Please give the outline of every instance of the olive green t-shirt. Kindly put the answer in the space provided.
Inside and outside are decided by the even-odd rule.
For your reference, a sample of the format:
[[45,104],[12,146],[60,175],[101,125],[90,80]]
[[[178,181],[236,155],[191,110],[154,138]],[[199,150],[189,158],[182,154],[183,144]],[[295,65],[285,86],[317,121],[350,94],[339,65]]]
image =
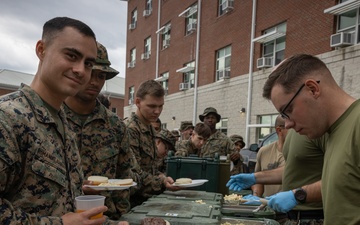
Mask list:
[[[290,129],[287,134],[287,136],[283,148],[283,153],[286,163],[282,181],[283,191],[295,189],[301,187],[305,185],[314,183],[321,180],[326,138],[327,135],[317,139],[310,140],[307,136],[298,134],[292,129]],[[322,202],[314,202],[312,203],[306,203],[297,205],[294,209],[297,210],[313,210],[322,209]]]

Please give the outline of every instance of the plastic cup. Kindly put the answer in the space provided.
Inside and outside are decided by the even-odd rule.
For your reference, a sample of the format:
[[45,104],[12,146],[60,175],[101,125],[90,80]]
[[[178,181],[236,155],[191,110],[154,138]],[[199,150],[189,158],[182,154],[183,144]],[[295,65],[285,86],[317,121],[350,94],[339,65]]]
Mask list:
[[[100,206],[103,206],[105,201],[105,196],[97,195],[86,195],[82,196],[79,196],[75,198],[76,210],[77,213],[83,212],[90,209]],[[91,217],[90,219],[102,218],[103,214],[104,213],[100,213],[96,215]]]

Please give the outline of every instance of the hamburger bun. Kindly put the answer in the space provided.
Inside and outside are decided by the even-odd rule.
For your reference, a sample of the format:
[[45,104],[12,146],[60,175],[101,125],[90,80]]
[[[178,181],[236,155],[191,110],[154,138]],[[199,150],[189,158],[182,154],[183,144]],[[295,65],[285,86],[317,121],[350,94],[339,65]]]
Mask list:
[[192,179],[188,178],[179,178],[177,179],[176,179],[175,183],[176,185],[187,184],[191,184],[192,183]]
[[133,183],[133,179],[121,179],[117,180],[110,182],[115,185],[124,186],[132,185]]
[[89,179],[87,180],[92,182],[92,184],[97,185],[101,184],[102,183],[108,183],[108,178],[103,176],[90,176],[87,178]]

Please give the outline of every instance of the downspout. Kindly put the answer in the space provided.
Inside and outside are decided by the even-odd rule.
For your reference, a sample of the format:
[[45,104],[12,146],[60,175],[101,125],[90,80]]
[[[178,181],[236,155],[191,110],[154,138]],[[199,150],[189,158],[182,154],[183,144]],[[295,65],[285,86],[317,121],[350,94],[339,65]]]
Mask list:
[[198,9],[197,28],[196,47],[195,71],[194,78],[194,97],[193,116],[193,124],[196,124],[197,116],[197,110],[198,92],[198,82],[199,60],[200,34],[200,30],[201,26],[200,25],[201,11],[201,7],[202,1],[200,0],[198,0]]
[[246,123],[246,131],[245,138],[246,142],[244,143],[250,143],[250,128],[249,124],[250,124],[251,113],[252,93],[252,86],[253,76],[252,78],[253,72],[253,61],[254,47],[254,43],[253,41],[255,33],[255,29],[256,11],[256,6],[257,0],[253,0],[252,16],[251,35],[250,51],[249,68],[248,87],[248,95],[247,104]]
[[[159,57],[160,41],[160,32],[158,32],[157,35],[156,52],[156,69],[155,74],[156,72],[155,76],[156,74],[155,78],[158,78],[159,76],[158,72],[159,70]],[[157,30],[161,29],[160,28],[160,23],[161,7],[161,0],[158,0],[158,13]]]

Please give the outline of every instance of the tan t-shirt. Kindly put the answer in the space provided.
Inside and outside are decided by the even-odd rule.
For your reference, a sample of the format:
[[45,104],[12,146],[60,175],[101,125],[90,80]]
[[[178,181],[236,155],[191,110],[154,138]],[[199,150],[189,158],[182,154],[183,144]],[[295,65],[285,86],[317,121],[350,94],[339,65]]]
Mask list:
[[[255,172],[267,170],[271,170],[285,165],[285,161],[282,153],[278,150],[278,146],[277,142],[272,143],[272,144],[262,147],[257,154],[257,162],[255,168]],[[264,185],[264,191],[263,196],[269,196],[281,191],[283,186],[279,185]]]

